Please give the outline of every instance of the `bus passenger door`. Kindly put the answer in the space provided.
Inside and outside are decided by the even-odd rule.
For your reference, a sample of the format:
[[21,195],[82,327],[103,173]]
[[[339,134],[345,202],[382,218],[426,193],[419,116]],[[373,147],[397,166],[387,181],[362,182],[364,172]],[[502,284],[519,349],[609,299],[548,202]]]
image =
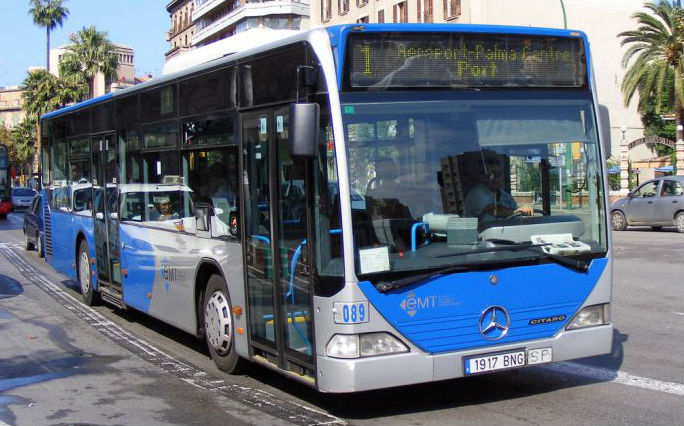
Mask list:
[[307,242],[306,168],[303,160],[290,159],[288,148],[288,107],[277,109],[246,113],[242,120],[244,186],[246,277],[249,310],[250,339],[254,353],[283,369],[300,372],[308,370],[313,372],[313,352],[312,297]]
[[116,302],[121,300],[121,268],[119,252],[118,215],[118,176],[117,143],[113,134],[93,137],[92,153],[93,159],[93,196],[94,230],[98,288],[104,297],[113,296]]

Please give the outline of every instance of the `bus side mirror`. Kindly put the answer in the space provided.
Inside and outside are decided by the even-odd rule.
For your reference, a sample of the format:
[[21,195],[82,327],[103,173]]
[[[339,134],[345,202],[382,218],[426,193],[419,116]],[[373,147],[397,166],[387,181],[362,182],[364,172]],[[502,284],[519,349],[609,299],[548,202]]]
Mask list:
[[289,154],[293,157],[307,157],[312,158],[317,156],[320,109],[318,103],[294,103],[290,105],[289,119],[290,123],[289,136]]
[[211,208],[209,204],[204,202],[195,202],[194,209],[195,207],[196,231],[210,232],[210,212]]
[[601,148],[603,152],[603,158],[608,160],[611,156],[611,137],[610,116],[610,112],[608,107],[604,105],[600,104],[598,107],[599,131],[599,136],[601,143]]

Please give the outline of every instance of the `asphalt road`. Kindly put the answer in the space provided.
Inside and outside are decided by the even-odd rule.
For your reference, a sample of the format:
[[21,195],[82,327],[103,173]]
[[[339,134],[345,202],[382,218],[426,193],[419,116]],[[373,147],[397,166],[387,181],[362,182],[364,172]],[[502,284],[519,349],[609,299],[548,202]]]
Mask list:
[[268,424],[445,425],[478,424],[526,425],[532,424],[663,425],[680,424],[684,414],[684,235],[668,229],[656,233],[647,228],[614,233],[614,299],[611,312],[616,331],[611,355],[450,381],[347,395],[323,395],[261,367],[254,366],[243,376],[229,376],[217,371],[202,345],[186,334],[134,311],[120,311],[106,305],[92,309],[83,306],[74,284],[55,272],[34,253],[21,250],[21,215],[10,215],[8,222],[0,222],[0,426],[50,424],[113,425]]

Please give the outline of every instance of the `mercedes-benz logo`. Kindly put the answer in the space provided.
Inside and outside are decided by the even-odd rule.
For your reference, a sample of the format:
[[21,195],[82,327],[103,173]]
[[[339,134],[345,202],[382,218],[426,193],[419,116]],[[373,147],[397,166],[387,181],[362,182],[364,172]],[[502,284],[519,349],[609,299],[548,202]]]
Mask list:
[[510,322],[509,316],[507,312],[503,307],[497,306],[490,306],[481,313],[479,320],[479,331],[484,338],[490,340],[498,340],[504,337],[507,333],[509,328]]

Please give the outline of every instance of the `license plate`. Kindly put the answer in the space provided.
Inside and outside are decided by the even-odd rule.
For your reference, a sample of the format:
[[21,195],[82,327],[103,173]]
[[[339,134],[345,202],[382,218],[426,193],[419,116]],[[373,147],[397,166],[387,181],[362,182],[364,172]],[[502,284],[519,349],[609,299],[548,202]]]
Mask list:
[[494,354],[489,354],[465,359],[464,374],[467,375],[494,371],[516,367],[524,366],[526,362],[526,353],[524,349],[509,352]]
[[464,359],[464,374],[468,375],[518,367],[526,365],[533,365],[552,362],[553,356],[552,347],[538,348],[526,350],[522,349],[503,353],[489,354]]

